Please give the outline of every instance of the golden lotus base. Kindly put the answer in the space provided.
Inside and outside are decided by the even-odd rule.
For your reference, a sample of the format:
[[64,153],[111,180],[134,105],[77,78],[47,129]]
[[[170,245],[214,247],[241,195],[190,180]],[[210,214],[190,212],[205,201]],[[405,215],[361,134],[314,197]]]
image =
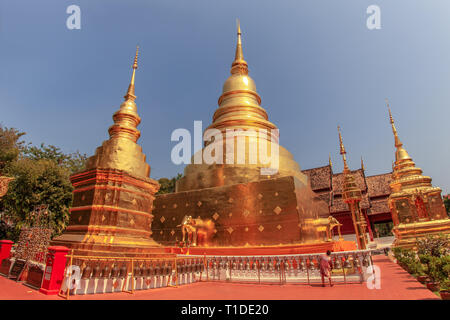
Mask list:
[[416,242],[418,238],[422,238],[428,235],[432,235],[445,234],[450,237],[450,219],[443,219],[441,220],[434,220],[414,223],[408,224],[400,224],[393,230],[396,237],[393,244],[393,247],[412,248],[414,249],[416,246]]
[[72,250],[78,255],[101,256],[117,256],[144,257],[155,254],[164,254],[164,249],[156,242],[151,237],[152,210],[154,195],[158,188],[157,181],[144,177],[136,177],[122,170],[103,168],[98,168],[84,171],[71,176],[71,181],[74,187],[73,196],[73,206],[71,210],[69,225],[63,234],[53,239],[51,244],[65,246]]

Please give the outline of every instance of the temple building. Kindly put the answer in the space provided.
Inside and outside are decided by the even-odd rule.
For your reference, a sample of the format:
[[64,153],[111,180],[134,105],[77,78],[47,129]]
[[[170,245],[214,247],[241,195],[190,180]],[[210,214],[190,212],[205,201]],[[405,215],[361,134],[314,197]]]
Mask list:
[[[369,237],[374,238],[390,235],[389,230],[393,227],[391,215],[388,204],[388,198],[391,192],[389,185],[392,179],[392,172],[370,176],[366,176],[363,162],[361,162],[361,168],[351,171],[355,181],[362,194],[362,199],[360,203],[360,207],[367,220]],[[313,191],[324,201],[328,204],[329,213],[339,221],[343,225],[341,229],[342,234],[354,234],[355,232],[349,208],[342,198],[344,176],[342,172],[334,172],[331,160],[328,165],[320,167],[302,170],[303,173],[308,176]]]

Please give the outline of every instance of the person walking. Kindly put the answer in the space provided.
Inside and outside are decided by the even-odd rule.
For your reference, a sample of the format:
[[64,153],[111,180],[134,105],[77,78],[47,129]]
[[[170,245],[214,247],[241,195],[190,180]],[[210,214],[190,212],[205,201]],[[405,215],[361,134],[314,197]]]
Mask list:
[[322,255],[320,261],[320,270],[322,281],[322,286],[325,287],[325,277],[328,277],[330,286],[331,287],[333,286],[331,278],[332,263],[331,258],[331,251],[327,250],[326,254]]

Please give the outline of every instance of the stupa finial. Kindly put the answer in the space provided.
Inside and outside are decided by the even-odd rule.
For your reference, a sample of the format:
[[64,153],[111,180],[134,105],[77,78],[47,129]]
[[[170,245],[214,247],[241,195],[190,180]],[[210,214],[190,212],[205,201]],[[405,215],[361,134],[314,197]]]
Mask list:
[[392,128],[393,133],[394,135],[396,151],[396,160],[404,159],[408,159],[410,158],[403,146],[403,144],[399,139],[397,130],[395,126],[390,107],[388,99],[385,99],[389,114],[389,118]]
[[235,58],[232,64],[231,73],[233,74],[235,73],[248,74],[248,67],[247,63],[244,59],[243,51],[242,46],[242,41],[241,36],[242,34],[240,26],[240,22],[238,18],[237,20],[237,42],[235,54]]
[[346,157],[346,153],[340,129],[340,127],[338,124],[338,130],[340,145],[340,153],[342,156],[344,164],[344,172],[348,172],[349,170],[347,163]]
[[135,74],[137,67],[138,69],[137,59],[138,61],[139,46],[136,47],[136,52],[133,65],[132,66],[133,72],[132,70],[132,75],[129,87],[128,86],[128,90],[125,96],[123,97],[127,100],[132,99],[130,100],[134,100],[136,99],[135,92]]
[[390,124],[391,122],[392,130],[394,135],[395,141],[395,146],[397,147],[401,147],[402,145],[402,144],[398,136],[397,130],[395,126],[394,119],[393,119],[389,103],[388,99],[387,98],[385,99],[389,114]]
[[361,168],[364,172],[365,170],[365,166],[364,165],[363,158],[361,155]]
[[113,116],[114,124],[109,128],[109,132],[111,139],[116,138],[125,137],[136,143],[140,136],[140,132],[137,128],[141,120],[137,112],[137,107],[135,101],[136,98],[135,93],[135,73],[138,66],[137,63],[138,56],[139,46],[137,46],[134,61],[132,67],[133,70],[131,79],[126,95],[124,96],[125,100],[120,106],[119,110],[115,112]]

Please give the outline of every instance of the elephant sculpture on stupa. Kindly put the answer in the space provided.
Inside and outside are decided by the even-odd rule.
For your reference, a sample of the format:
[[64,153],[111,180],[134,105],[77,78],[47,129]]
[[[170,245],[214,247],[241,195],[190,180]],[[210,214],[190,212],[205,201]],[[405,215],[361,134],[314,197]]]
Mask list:
[[185,215],[181,223],[176,227],[181,227],[182,235],[182,243],[187,244],[191,244],[191,246],[207,246],[211,243],[211,239],[215,226],[214,222],[210,219],[204,220],[200,218],[194,218],[188,215]]
[[315,225],[317,229],[316,230],[320,232],[324,231],[326,235],[326,241],[332,241],[332,237],[333,235],[332,233],[334,228],[338,227],[339,240],[343,240],[340,229],[342,225],[336,218],[330,215],[326,218],[320,218],[314,221],[314,225]]

